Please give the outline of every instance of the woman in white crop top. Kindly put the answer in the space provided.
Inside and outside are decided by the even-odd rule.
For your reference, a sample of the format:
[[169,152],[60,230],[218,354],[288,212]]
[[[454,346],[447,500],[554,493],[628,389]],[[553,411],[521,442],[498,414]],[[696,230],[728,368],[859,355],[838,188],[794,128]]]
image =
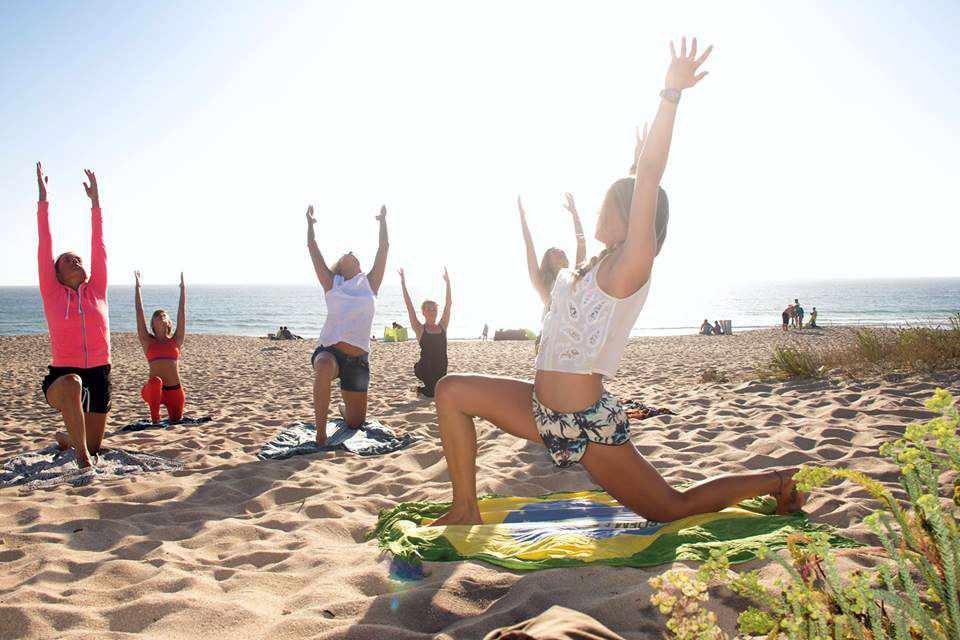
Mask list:
[[671,42],[671,60],[657,113],[636,163],[636,176],[616,181],[608,191],[599,215],[595,237],[606,246],[602,253],[576,271],[561,271],[551,292],[550,308],[545,318],[534,383],[498,377],[475,375],[449,375],[438,383],[436,397],[440,433],[453,488],[452,508],[433,525],[480,524],[476,490],[476,433],[472,417],[483,417],[513,435],[545,444],[558,467],[581,461],[593,480],[624,505],[650,520],[669,521],[695,514],[716,511],[750,497],[768,494],[776,496],[780,514],[800,509],[804,501],[792,478],[795,468],[716,477],[681,491],[671,487],[630,443],[627,418],[618,400],[604,390],[603,379],[613,377],[630,331],[646,299],[653,263],[666,235],[668,205],[659,183],[665,169],[680,92],[697,84],[706,73],[697,71],[711,51],[710,47],[698,58],[695,38],[688,53],[685,38],[677,55]]
[[316,221],[312,204],[307,211],[307,244],[316,274],[325,292],[327,316],[310,363],[314,372],[314,403],[317,444],[322,446],[326,440],[326,422],[330,399],[330,386],[333,380],[339,378],[345,409],[344,419],[349,426],[358,427],[364,423],[366,416],[369,379],[369,338],[376,306],[375,300],[384,276],[389,245],[386,221],[386,208],[381,206],[379,220],[379,245],[372,269],[368,274],[362,273],[358,259],[350,252],[345,254],[329,269],[316,243],[314,228]]

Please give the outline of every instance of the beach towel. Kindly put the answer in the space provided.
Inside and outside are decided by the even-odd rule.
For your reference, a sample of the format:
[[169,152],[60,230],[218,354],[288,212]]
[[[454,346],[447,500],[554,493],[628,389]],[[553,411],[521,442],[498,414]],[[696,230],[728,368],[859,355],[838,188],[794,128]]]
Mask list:
[[512,569],[536,569],[603,564],[617,566],[647,567],[683,560],[705,560],[712,550],[726,546],[730,562],[742,562],[756,557],[762,545],[775,549],[785,546],[788,535],[801,532],[826,531],[835,547],[856,546],[855,542],[837,535],[829,528],[811,523],[803,513],[786,516],[774,515],[775,502],[772,498],[748,500],[718,513],[702,514],[667,523],[648,521],[625,508],[603,491],[590,491],[554,493],[536,497],[485,496],[479,503],[484,525],[433,527],[428,523],[448,511],[449,503],[409,502],[381,512],[375,529],[368,537],[378,539],[380,547],[402,562],[478,559]]
[[367,421],[358,429],[349,428],[342,419],[327,422],[327,442],[322,447],[316,444],[316,430],[313,423],[298,422],[278,434],[262,446],[258,456],[260,460],[275,459],[285,459],[294,456],[334,450],[345,450],[360,456],[376,456],[398,451],[418,442],[421,438],[408,434],[397,437],[392,430],[375,420]]
[[59,484],[69,484],[75,486],[82,486],[88,484],[96,478],[128,475],[140,472],[180,470],[183,466],[179,462],[145,453],[127,451],[120,449],[104,449],[96,458],[94,466],[81,470],[77,467],[73,448],[63,452],[55,444],[44,449],[32,452],[26,452],[4,462],[0,467],[0,487],[8,487],[16,485],[25,485],[29,489],[42,488]]
[[128,424],[118,429],[117,432],[130,432],[156,428],[168,428],[175,425],[197,425],[206,423],[212,421],[212,416],[204,416],[198,418],[184,417],[180,420],[172,423],[166,419],[156,423],[151,422],[148,418],[144,418],[134,423]]

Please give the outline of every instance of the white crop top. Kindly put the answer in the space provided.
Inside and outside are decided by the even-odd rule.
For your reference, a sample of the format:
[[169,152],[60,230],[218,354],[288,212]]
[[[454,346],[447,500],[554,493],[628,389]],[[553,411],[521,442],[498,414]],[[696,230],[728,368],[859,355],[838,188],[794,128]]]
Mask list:
[[567,269],[561,271],[552,290],[550,308],[544,320],[536,366],[538,370],[555,371],[580,374],[600,373],[607,378],[614,377],[630,332],[647,298],[650,280],[631,296],[621,299],[613,297],[601,290],[596,280],[599,263],[575,283],[575,272]]
[[340,342],[345,342],[369,352],[372,324],[376,308],[376,299],[365,274],[361,273],[346,281],[341,275],[335,275],[332,288],[325,293],[327,315],[318,342],[318,346],[330,346]]

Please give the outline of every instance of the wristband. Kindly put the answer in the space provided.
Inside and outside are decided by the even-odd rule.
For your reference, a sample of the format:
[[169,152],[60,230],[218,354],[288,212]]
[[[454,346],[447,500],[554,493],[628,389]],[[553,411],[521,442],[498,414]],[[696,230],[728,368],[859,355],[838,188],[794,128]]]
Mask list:
[[665,88],[659,94],[662,99],[666,100],[675,104],[679,103],[681,95],[681,91],[676,89]]

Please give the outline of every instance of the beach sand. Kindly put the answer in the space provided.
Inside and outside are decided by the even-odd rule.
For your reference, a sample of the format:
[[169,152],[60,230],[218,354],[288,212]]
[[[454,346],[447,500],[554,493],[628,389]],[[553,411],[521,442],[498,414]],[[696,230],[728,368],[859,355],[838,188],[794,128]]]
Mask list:
[[[109,435],[105,444],[174,458],[184,463],[183,471],[98,480],[88,487],[26,491],[16,488],[0,489],[0,638],[229,638],[480,638],[489,630],[528,618],[557,603],[589,614],[627,638],[661,638],[664,620],[649,604],[648,578],[672,567],[645,569],[592,567],[520,573],[477,562],[426,563],[427,578],[411,583],[390,579],[387,560],[366,537],[380,510],[406,500],[448,500],[450,493],[432,402],[416,398],[412,366],[418,356],[415,343],[373,345],[370,414],[398,430],[420,434],[428,440],[398,454],[367,459],[336,453],[260,463],[255,457],[261,443],[295,420],[312,420],[310,356],[312,341],[276,342],[253,338],[189,335],[181,362],[189,416],[213,415],[214,421],[204,425]],[[748,380],[755,363],[768,357],[774,344],[796,341],[821,345],[849,340],[850,331],[831,329],[784,336],[776,329],[722,337],[651,337],[631,340],[611,392],[679,413],[634,424],[633,442],[670,481],[699,480],[717,473],[807,463],[843,465],[864,471],[892,486],[896,469],[878,457],[879,444],[902,433],[906,424],[929,416],[922,403],[938,385],[957,393],[958,373],[889,375],[857,381],[834,377],[821,381],[766,383]],[[49,355],[46,335],[0,337],[0,357],[6,373],[0,380],[0,459],[49,444],[58,422],[39,392]],[[555,469],[541,446],[516,439],[479,421],[479,491],[529,495],[593,487],[582,468]],[[450,369],[532,378],[533,343],[450,342]],[[114,344],[112,428],[148,415],[138,395],[148,368],[134,335],[116,334]],[[830,524],[856,539],[867,540],[858,522],[873,506],[865,493],[843,485],[812,494],[806,510],[815,521]],[[716,599],[714,608],[729,631],[743,602],[727,593]],[[699,382],[702,369],[716,365],[734,378],[723,384]],[[854,555],[849,561],[867,567],[871,559]]]

